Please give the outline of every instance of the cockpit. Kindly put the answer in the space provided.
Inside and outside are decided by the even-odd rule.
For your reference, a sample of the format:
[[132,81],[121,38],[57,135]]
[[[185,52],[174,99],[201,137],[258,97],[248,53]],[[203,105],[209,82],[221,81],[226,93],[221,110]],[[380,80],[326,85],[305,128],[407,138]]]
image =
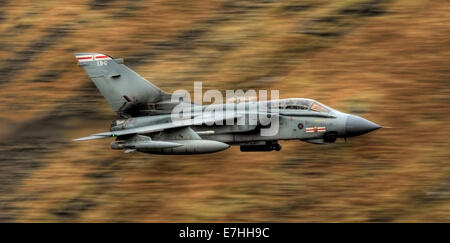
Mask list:
[[[311,102],[310,100],[302,99],[287,99],[289,100],[284,100],[280,101],[280,109],[303,110],[308,110],[311,104]],[[286,102],[283,102],[284,101]]]
[[315,101],[310,99],[294,98],[291,99],[285,99],[279,100],[279,109],[300,110],[307,111],[309,110],[317,112],[323,112],[327,113],[331,111],[326,107],[318,102]]
[[318,112],[329,112],[329,110],[319,103],[317,102],[315,102],[311,105],[310,110]]

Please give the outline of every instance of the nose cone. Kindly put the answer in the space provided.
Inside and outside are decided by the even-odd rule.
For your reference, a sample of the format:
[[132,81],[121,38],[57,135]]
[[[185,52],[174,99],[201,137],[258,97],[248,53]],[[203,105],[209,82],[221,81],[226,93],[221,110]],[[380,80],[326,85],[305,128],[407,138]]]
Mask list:
[[361,117],[352,115],[348,115],[346,122],[346,136],[349,137],[358,136],[375,130],[380,128],[382,127],[372,122]]

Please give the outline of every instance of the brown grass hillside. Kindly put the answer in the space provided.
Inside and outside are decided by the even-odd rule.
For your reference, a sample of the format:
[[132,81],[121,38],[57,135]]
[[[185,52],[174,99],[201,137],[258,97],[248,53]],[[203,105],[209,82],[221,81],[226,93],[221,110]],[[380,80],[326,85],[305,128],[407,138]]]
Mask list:
[[[178,0],[144,1],[75,0],[63,4],[59,1],[4,1],[0,4],[0,221],[33,222],[196,222],[204,221],[274,222],[450,222],[450,108],[450,6],[446,0],[367,0],[245,1],[241,0],[185,1]],[[204,89],[279,89],[281,97],[306,97],[316,99],[339,110],[362,116],[393,129],[382,129],[364,136],[321,146],[296,141],[282,142],[283,151],[266,153],[241,153],[237,147],[215,154],[192,156],[160,156],[109,150],[109,139],[74,143],[72,139],[107,130],[115,115],[75,60],[73,52],[101,52],[125,59],[125,64],[168,92],[181,88],[193,90],[193,81],[203,81]]]

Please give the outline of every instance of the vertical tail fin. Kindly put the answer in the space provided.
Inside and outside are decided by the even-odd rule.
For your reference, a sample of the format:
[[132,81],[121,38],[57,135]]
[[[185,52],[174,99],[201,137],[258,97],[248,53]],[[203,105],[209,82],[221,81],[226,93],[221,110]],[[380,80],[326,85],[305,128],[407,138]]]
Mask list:
[[170,94],[166,93],[145,79],[123,64],[122,59],[115,59],[107,55],[99,53],[76,53],[75,56],[78,61],[78,65],[83,67],[100,92],[105,98],[114,111],[121,116],[126,116],[131,115],[140,109],[145,109],[148,103],[155,103],[164,100],[170,99]]

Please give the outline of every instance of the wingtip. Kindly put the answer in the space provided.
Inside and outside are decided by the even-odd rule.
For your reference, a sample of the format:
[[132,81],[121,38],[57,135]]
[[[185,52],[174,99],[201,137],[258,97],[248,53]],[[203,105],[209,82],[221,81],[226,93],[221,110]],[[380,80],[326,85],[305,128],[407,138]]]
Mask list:
[[108,137],[108,136],[92,135],[91,136],[85,137],[74,139],[71,141],[83,141],[96,139],[100,139]]

